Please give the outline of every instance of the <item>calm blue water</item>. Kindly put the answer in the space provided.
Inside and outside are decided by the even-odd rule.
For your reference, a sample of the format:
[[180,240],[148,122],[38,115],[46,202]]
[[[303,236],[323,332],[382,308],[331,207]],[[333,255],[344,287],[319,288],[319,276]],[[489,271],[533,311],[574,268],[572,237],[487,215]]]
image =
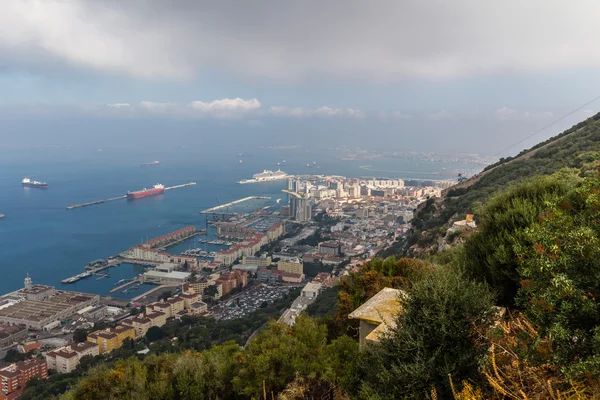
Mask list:
[[[101,149],[74,145],[72,147],[0,148],[0,212],[7,215],[0,222],[0,294],[20,288],[27,272],[35,282],[94,293],[106,294],[119,279],[132,277],[141,271],[130,264],[110,269],[111,278],[96,281],[93,277],[71,285],[61,285],[60,280],[81,272],[89,261],[114,255],[142,241],[188,225],[205,228],[205,217],[198,211],[250,195],[272,196],[273,200],[284,197],[280,190],[286,186],[285,181],[262,184],[239,185],[235,182],[267,168],[276,169],[276,162],[288,161],[280,167],[289,173],[323,173],[359,176],[371,175],[409,178],[415,174],[371,173],[358,167],[368,164],[381,169],[420,171],[440,171],[447,167],[446,177],[453,177],[452,169],[461,166],[399,160],[361,161],[342,161],[325,152],[302,150],[272,150],[257,148],[242,148],[233,144],[229,147],[190,146],[142,151],[122,150],[116,146]],[[198,185],[169,191],[163,195],[132,201],[123,200],[67,211],[66,206],[78,203],[123,195],[129,190],[137,190],[159,182],[168,186],[184,183],[195,180]],[[21,187],[20,180],[24,177],[47,181],[51,187],[46,190]],[[201,247],[211,251],[218,250],[219,246],[182,243],[170,251],[180,251],[192,247]],[[160,160],[161,166],[141,168],[138,163]],[[320,168],[305,166],[316,161]],[[237,157],[241,151],[248,156]],[[141,291],[131,291],[132,297]]]

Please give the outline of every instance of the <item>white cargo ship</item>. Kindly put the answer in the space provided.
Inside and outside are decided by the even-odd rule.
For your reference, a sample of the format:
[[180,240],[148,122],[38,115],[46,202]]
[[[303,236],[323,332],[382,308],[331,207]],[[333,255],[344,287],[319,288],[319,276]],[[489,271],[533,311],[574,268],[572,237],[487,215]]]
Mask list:
[[264,182],[279,180],[287,178],[291,176],[279,169],[277,171],[265,170],[260,173],[254,174],[252,179],[238,181],[239,184],[257,183]]

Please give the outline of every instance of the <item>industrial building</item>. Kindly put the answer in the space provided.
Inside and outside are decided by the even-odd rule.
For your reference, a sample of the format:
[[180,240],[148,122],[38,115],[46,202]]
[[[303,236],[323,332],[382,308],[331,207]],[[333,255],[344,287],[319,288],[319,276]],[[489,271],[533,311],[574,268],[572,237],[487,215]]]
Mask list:
[[3,304],[0,308],[0,323],[23,325],[28,328],[36,330],[48,330],[60,325],[60,321],[69,317],[75,314],[79,311],[89,306],[98,304],[99,300],[99,296],[97,295],[66,291],[61,291],[49,286],[37,285],[32,285],[31,278],[27,277],[25,280],[25,288],[11,294],[9,298],[14,299],[22,298],[19,300],[11,300]]

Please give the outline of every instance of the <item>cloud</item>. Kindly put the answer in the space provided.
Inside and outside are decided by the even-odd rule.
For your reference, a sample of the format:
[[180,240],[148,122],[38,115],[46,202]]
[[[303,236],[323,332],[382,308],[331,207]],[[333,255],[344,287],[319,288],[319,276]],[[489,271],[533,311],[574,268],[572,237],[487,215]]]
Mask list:
[[170,111],[176,110],[178,106],[176,103],[168,102],[160,102],[146,101],[142,101],[139,105],[140,108],[150,111],[158,112],[162,112],[172,110]]
[[210,101],[211,102],[195,101],[189,104],[190,108],[201,113],[207,114],[221,118],[234,117],[248,112],[255,111],[261,108],[261,102],[255,98],[249,100],[245,100],[238,97],[233,99],[228,98]]
[[108,107],[117,108],[126,108],[131,107],[131,104],[129,103],[112,103],[107,105]]
[[516,116],[519,114],[518,110],[503,106],[495,111],[495,116],[499,119],[508,119]]
[[269,108],[269,113],[276,116],[297,117],[347,117],[351,118],[362,119],[366,117],[365,113],[361,110],[350,108],[343,109],[341,108],[334,108],[327,106],[323,106],[316,109],[311,109],[296,107],[291,108],[283,106],[273,106]]
[[337,79],[362,79],[374,81],[395,81],[413,78],[450,78],[464,75],[574,68],[596,68],[600,66],[600,54],[591,38],[600,36],[600,25],[597,21],[598,6],[596,0],[580,0],[575,9],[571,3],[554,0],[530,0],[525,8],[520,0],[508,0],[494,4],[464,0],[437,3],[412,1],[381,0],[376,3],[359,0],[343,0],[288,2],[275,0],[237,1],[179,0],[174,4],[160,0],[3,0],[0,16],[0,64],[5,69],[33,71],[49,69],[96,71],[103,74],[132,76],[147,79],[192,79],[203,71],[222,70],[246,77],[262,77],[290,81],[324,75]]

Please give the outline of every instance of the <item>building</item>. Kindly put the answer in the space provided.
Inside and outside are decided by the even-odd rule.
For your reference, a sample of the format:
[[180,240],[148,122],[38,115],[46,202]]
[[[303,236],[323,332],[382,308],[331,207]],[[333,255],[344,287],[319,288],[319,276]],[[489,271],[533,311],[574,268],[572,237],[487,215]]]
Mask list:
[[283,282],[288,283],[300,283],[304,281],[306,275],[302,274],[291,273],[283,271],[275,270],[276,271],[272,271],[280,276],[280,280]]
[[283,260],[278,262],[277,265],[277,269],[281,271],[284,271],[290,273],[302,275],[304,273],[303,270],[303,263],[298,258],[294,258],[290,260]]
[[125,319],[121,321],[121,325],[133,328],[135,331],[136,338],[141,338],[145,335],[149,328],[153,326],[152,322],[149,318],[144,315],[135,315],[137,316],[132,316]]
[[196,233],[196,228],[193,226],[188,226],[172,232],[150,240],[141,245],[146,248],[156,248],[171,244],[175,241],[184,239],[193,235]]
[[325,265],[337,265],[341,264],[344,260],[344,259],[339,257],[328,255],[327,255],[323,257],[322,262]]
[[407,296],[404,292],[391,288],[384,288],[362,305],[348,315],[348,319],[355,319],[360,321],[359,330],[359,345],[362,350],[367,343],[374,342],[378,342],[383,334],[395,326],[395,317],[401,310],[399,299],[400,296]]
[[189,279],[191,273],[179,271],[165,272],[157,270],[151,270],[146,272],[142,276],[144,281],[156,282],[163,283],[182,283]]
[[337,256],[341,254],[341,245],[339,242],[335,241],[329,241],[325,242],[322,242],[318,244],[318,252],[322,254],[332,255],[333,256]]
[[235,270],[230,273],[224,273],[217,279],[216,284],[220,284],[222,287],[222,295],[225,295],[235,288],[241,288],[247,285],[247,281],[248,273],[244,271],[239,270]]
[[146,316],[151,322],[152,326],[156,326],[160,327],[166,324],[167,318],[166,314],[158,311],[154,311],[148,312],[147,310],[146,315]]
[[0,369],[0,389],[3,394],[7,395],[25,387],[26,383],[33,378],[36,377],[41,380],[48,378],[48,371],[46,363],[42,359],[33,358],[24,361],[20,361]]
[[173,315],[171,312],[172,308],[171,305],[165,302],[156,302],[147,305],[145,310],[150,310],[159,312],[163,314],[164,314],[167,319],[173,317]]
[[198,302],[193,303],[188,311],[189,316],[190,315],[195,316],[203,314],[207,312],[207,304],[201,301],[196,301]]
[[291,210],[290,206],[286,205],[282,205],[280,208],[280,215],[283,217],[290,217],[291,215]]
[[298,221],[303,222],[310,221],[312,218],[312,207],[309,201],[306,197],[298,196],[292,196],[290,199],[290,214],[292,218]]
[[141,260],[145,261],[161,263],[170,261],[171,257],[169,253],[159,251],[148,247],[142,246],[136,246],[131,249],[132,251],[132,257],[137,260]]
[[321,289],[322,285],[319,283],[308,282],[302,290],[301,292],[301,296],[309,298],[316,298],[318,295]]
[[171,297],[166,300],[166,303],[169,304],[170,308],[170,313],[172,317],[174,317],[179,313],[184,310],[185,306],[185,302],[184,298],[177,296],[173,297]]
[[254,266],[261,267],[266,267],[272,264],[272,258],[270,257],[263,257],[247,256],[243,256],[241,260],[241,264],[244,265]]
[[189,310],[191,309],[193,304],[200,300],[201,296],[200,294],[192,292],[187,292],[189,293],[183,293],[178,296],[184,300],[184,309]]
[[26,339],[28,335],[27,327],[23,325],[0,324],[0,349],[22,341]]
[[20,301],[10,302],[3,304],[0,308],[0,323],[15,325],[23,325],[30,329],[37,330],[48,330],[60,325],[60,321],[69,317],[75,314],[80,310],[99,302],[99,296],[95,295],[76,292],[61,291],[49,286],[37,285],[32,285],[31,278],[27,277],[25,280],[25,288],[13,293],[17,297],[21,297]]
[[32,342],[28,342],[17,346],[17,350],[21,353],[26,354],[33,351],[37,351],[41,348],[41,344],[38,342],[34,341]]
[[47,368],[58,372],[59,373],[69,373],[76,369],[81,359],[86,356],[90,356],[93,357],[99,355],[99,348],[97,344],[92,342],[87,341],[87,342],[73,344],[51,351],[46,354],[46,360]]
[[353,198],[359,198],[361,197],[361,193],[360,186],[356,185],[350,185],[348,188],[348,197]]
[[269,284],[274,284],[278,282],[281,278],[280,274],[276,273],[274,270],[270,270],[264,267],[262,267],[258,269],[257,274],[257,279],[260,281],[265,282]]
[[270,242],[275,240],[284,234],[285,232],[283,223],[275,223],[272,227],[268,229],[266,234],[267,234],[268,241]]
[[357,210],[356,211],[356,217],[359,218],[368,218],[369,216],[369,209],[367,208],[361,208]]
[[102,330],[93,332],[89,334],[87,340],[98,345],[99,349],[99,354],[103,354],[120,347],[125,339],[129,338],[134,340],[136,336],[136,330],[130,326],[123,326],[119,325],[114,328],[109,328]]

